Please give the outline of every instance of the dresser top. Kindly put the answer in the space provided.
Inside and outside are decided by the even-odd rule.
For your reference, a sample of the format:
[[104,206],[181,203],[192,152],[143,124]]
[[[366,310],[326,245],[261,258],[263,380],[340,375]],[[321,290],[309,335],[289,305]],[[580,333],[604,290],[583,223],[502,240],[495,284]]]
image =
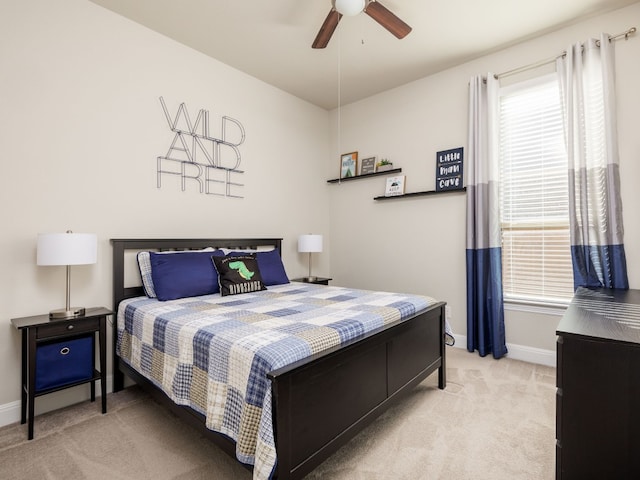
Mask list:
[[598,289],[579,288],[558,326],[556,331],[557,335],[570,334],[640,344],[640,290]]

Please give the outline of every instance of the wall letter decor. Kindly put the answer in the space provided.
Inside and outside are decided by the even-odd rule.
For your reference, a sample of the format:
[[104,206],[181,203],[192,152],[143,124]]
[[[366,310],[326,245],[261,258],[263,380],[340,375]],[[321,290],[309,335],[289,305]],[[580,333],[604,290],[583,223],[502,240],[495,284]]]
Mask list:
[[181,188],[184,192],[188,185],[197,185],[200,193],[237,198],[244,198],[235,191],[245,185],[237,182],[237,176],[245,173],[239,169],[241,162],[241,153],[239,147],[245,140],[245,130],[240,122],[227,116],[221,117],[219,137],[212,136],[210,131],[209,110],[200,109],[194,124],[191,120],[186,105],[182,102],[172,120],[162,96],[160,102],[170,129],[175,135],[166,155],[157,157],[157,188],[161,188],[161,183],[163,175],[180,176]]

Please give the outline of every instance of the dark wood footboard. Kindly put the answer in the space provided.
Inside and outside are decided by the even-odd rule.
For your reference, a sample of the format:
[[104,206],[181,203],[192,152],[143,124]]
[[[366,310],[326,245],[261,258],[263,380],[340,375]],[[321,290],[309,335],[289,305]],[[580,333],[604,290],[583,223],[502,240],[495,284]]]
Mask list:
[[414,387],[437,369],[439,370],[439,387],[444,388],[446,384],[444,346],[444,304],[438,304],[428,311],[365,339],[309,362],[300,363],[269,373],[272,384],[278,458],[278,479],[301,479],[369,424],[405,391]]
[[[345,346],[338,347],[269,373],[272,386],[274,429],[278,462],[276,476],[280,479],[299,479],[311,471],[369,424],[404,393],[438,370],[438,385],[442,390],[446,385],[445,340],[445,303],[438,302],[410,319],[383,327]],[[125,286],[125,253],[129,251],[135,262],[135,252],[145,250],[175,250],[211,247],[242,248],[268,246],[281,247],[281,239],[152,239],[112,240],[114,269],[114,310],[123,299],[143,295],[142,288]],[[186,407],[176,405],[149,381],[122,362],[116,354],[117,322],[113,321],[114,392],[123,388],[125,374],[146,388],[158,399],[178,415],[197,427],[235,458],[234,442],[229,438],[206,429],[204,416]]]

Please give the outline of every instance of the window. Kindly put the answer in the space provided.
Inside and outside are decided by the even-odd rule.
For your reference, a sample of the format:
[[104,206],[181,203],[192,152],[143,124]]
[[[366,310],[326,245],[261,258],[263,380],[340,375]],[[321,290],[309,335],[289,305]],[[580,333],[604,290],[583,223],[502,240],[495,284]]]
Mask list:
[[503,289],[506,301],[526,302],[546,304],[565,303],[573,296],[573,275],[570,246],[567,159],[557,76],[553,74],[530,81],[524,82],[501,89],[499,117],[499,149],[501,176],[500,200],[501,206]]

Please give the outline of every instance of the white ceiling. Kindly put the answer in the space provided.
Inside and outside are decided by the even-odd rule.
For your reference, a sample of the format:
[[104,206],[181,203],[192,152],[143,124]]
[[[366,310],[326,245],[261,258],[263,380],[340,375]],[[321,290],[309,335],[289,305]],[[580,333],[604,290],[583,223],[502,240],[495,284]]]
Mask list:
[[327,109],[352,102],[423,77],[523,40],[557,29],[585,18],[638,2],[637,0],[381,0],[382,4],[411,26],[414,30],[402,40],[398,40],[366,14],[350,17],[343,17],[326,49],[312,49],[311,45],[331,6],[331,0],[91,0],[91,1],[305,100]]

